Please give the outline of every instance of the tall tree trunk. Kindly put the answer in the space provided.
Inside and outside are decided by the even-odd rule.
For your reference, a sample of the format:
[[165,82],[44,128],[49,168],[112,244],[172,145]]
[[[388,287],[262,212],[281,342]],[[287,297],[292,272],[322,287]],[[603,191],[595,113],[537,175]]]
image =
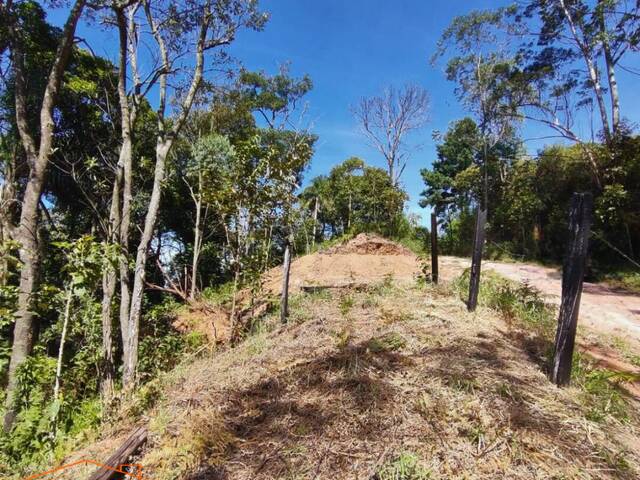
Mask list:
[[101,398],[104,406],[109,405],[113,397],[115,368],[113,352],[112,311],[112,303],[116,287],[116,271],[112,266],[108,266],[103,275],[103,296],[101,309],[102,329],[102,355],[100,371],[101,374],[100,385]]
[[[116,290],[117,276],[116,267],[108,263],[104,270],[102,277],[103,295],[101,307],[102,339],[101,387],[101,396],[104,405],[108,405],[113,397],[114,386],[113,381],[115,373],[115,366],[113,354],[112,313],[112,305]],[[119,162],[117,169],[113,187],[109,219],[108,241],[116,244],[119,240],[120,212],[120,199],[123,170]]]
[[70,316],[70,309],[73,296],[71,287],[67,291],[65,302],[65,306],[63,320],[63,326],[61,336],[57,361],[55,381],[53,399],[57,400],[59,396],[63,357],[66,338]]
[[[194,300],[197,292],[197,283],[198,267],[202,241],[201,219],[202,201],[201,195],[198,192],[196,200],[196,217],[194,229],[194,241],[192,263],[192,275],[190,289],[190,300]],[[201,175],[199,175],[199,191],[201,191],[202,185]]]
[[592,50],[580,37],[574,18],[566,4],[566,0],[558,0],[560,6],[566,19],[575,43],[582,54],[597,102],[601,119],[603,130],[607,145],[611,146],[612,137],[609,123],[607,110],[605,105],[604,96],[601,84],[598,68],[592,57]]
[[600,8],[599,17],[599,23],[604,55],[608,78],[610,99],[611,99],[612,123],[612,132],[614,137],[617,135],[620,122],[620,107],[618,86],[615,73],[615,62],[610,47],[604,12],[605,4],[604,0],[598,0],[598,7]]
[[134,279],[128,323],[126,329],[126,337],[124,346],[123,384],[126,388],[132,386],[135,382],[138,353],[138,346],[139,324],[142,307],[142,301],[144,288],[148,250],[154,231],[160,204],[162,185],[164,180],[166,160],[170,147],[163,141],[159,141],[156,153],[156,161],[153,188],[147,212],[143,231],[137,251],[134,274]]
[[[137,365],[139,325],[142,308],[142,303],[145,281],[145,271],[149,245],[153,235],[159,209],[167,157],[175,139],[184,125],[202,80],[205,48],[228,43],[228,39],[216,44],[207,39],[212,15],[207,7],[200,23],[196,42],[195,62],[191,83],[181,105],[181,111],[169,126],[165,119],[168,76],[172,70],[172,63],[169,58],[169,50],[154,18],[149,1],[143,3],[146,17],[160,54],[162,68],[159,75],[159,104],[157,109],[158,123],[158,135],[156,143],[156,160],[152,192],[145,218],[144,227],[137,250],[129,313],[127,325],[123,325],[123,348],[124,346],[123,384],[124,388],[131,388],[135,382]],[[121,315],[121,323],[125,319]]]
[[316,239],[317,229],[317,221],[319,204],[318,203],[318,197],[316,196],[315,200],[315,204],[313,216],[313,224],[312,245],[312,249],[314,248]]
[[[119,53],[119,72],[118,91],[119,105],[122,119],[121,128],[121,146],[119,164],[122,170],[121,205],[117,228],[118,240],[122,254],[119,261],[120,303],[119,315],[120,331],[123,346],[129,345],[129,321],[131,298],[130,289],[129,248],[129,235],[131,218],[132,188],[133,127],[137,114],[136,98],[130,107],[127,95],[127,53],[129,53],[133,71],[136,93],[140,88],[138,76],[135,46],[131,43],[137,32],[132,12],[127,19],[124,9],[119,8],[115,10],[118,27],[120,48]],[[123,348],[124,353],[123,364],[126,364],[127,356],[127,350]]]
[[76,27],[86,2],[82,0],[76,0],[69,13],[47,82],[40,111],[40,128],[39,145],[37,146],[28,124],[26,85],[24,75],[24,53],[22,49],[22,39],[15,24],[9,22],[9,32],[15,81],[16,123],[30,170],[23,199],[19,225],[14,239],[20,243],[19,255],[22,264],[19,287],[18,306],[14,328],[12,352],[9,366],[4,424],[5,431],[9,431],[13,425],[16,416],[14,395],[17,385],[17,370],[31,353],[37,333],[38,321],[32,309],[32,300],[38,281],[40,262],[38,235],[38,208],[44,184],[46,172],[52,151],[54,127],[53,111],[64,73],[73,46]]
[[[14,206],[18,204],[18,199],[16,198],[15,183],[15,170],[17,151],[17,146],[12,155],[7,161],[5,165],[5,170],[3,174],[3,182],[0,186],[0,249],[8,241],[13,238],[15,227],[13,220],[13,212]],[[7,251],[0,259],[0,287],[7,285],[9,275],[9,256]]]

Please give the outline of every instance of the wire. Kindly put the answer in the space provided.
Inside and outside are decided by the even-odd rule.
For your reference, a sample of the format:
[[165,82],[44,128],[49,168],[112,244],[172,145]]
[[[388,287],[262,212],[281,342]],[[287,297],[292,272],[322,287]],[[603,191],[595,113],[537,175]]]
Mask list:
[[640,269],[640,264],[638,263],[616,247],[609,242],[603,237],[596,232],[592,230],[591,233],[595,236],[612,249],[618,253],[627,260]]

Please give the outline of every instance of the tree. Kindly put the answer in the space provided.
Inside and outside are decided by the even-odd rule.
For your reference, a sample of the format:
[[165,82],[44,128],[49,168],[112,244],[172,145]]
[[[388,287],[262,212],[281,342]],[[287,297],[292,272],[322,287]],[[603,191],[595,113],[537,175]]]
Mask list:
[[[495,232],[490,232],[494,240],[498,240],[502,212],[504,191],[509,182],[513,164],[521,155],[521,141],[511,129],[500,141],[486,150],[486,157],[480,130],[474,121],[468,117],[452,123],[444,136],[436,136],[440,141],[436,147],[438,158],[432,162],[432,169],[422,169],[421,173],[426,188],[421,194],[420,206],[438,207],[438,215],[442,220],[449,237],[444,239],[443,246],[458,254],[466,253],[468,249],[468,230],[471,226],[464,223],[471,220],[470,211],[473,205],[481,205],[486,191],[487,195],[488,219],[491,226],[496,225]],[[460,236],[454,240],[451,236],[454,218]]]
[[[152,4],[148,1],[143,2],[144,17],[160,54],[158,74],[158,106],[155,110],[158,131],[155,152],[155,166],[152,191],[148,204],[141,236],[137,249],[130,303],[126,320],[121,314],[124,359],[123,384],[128,389],[134,384],[138,355],[139,327],[145,283],[145,272],[149,246],[154,233],[165,176],[166,161],[175,140],[185,123],[202,81],[205,59],[205,52],[223,47],[231,43],[239,29],[245,27],[260,29],[266,21],[266,16],[259,12],[254,1],[234,0],[221,5],[207,0],[193,3],[175,4]],[[176,115],[170,119],[167,115],[167,99],[170,77],[177,82],[186,82],[184,94],[180,96]],[[188,51],[194,55],[195,67],[176,68],[179,61]],[[127,309],[126,301],[121,298],[121,309]],[[180,25],[179,30],[173,27]]]
[[15,418],[14,395],[17,384],[16,373],[18,368],[26,359],[33,347],[37,326],[37,319],[32,310],[31,304],[37,284],[40,267],[38,232],[38,209],[53,145],[54,109],[69,56],[73,46],[76,27],[86,3],[84,0],[76,0],[71,8],[60,38],[39,108],[40,116],[38,135],[33,134],[38,128],[29,122],[27,99],[27,86],[25,82],[25,54],[23,46],[26,34],[18,20],[20,3],[3,3],[0,7],[0,15],[7,20],[8,46],[10,51],[15,85],[15,116],[22,147],[25,153],[30,172],[23,198],[19,224],[11,235],[20,244],[20,256],[21,266],[18,305],[7,389],[6,410],[4,425],[5,430],[10,430]]
[[[479,134],[483,162],[484,190],[482,205],[486,210],[488,201],[488,151],[513,132],[513,117],[505,115],[504,94],[504,80],[513,61],[495,30],[499,28],[511,29],[505,19],[512,11],[513,7],[492,11],[475,11],[465,16],[455,17],[438,42],[438,49],[432,58],[432,64],[452,50],[454,54],[447,59],[446,71],[447,79],[457,83],[456,94],[461,102],[475,115]],[[483,45],[491,45],[494,50],[486,51]]]
[[[593,3],[564,0],[531,0],[522,5],[485,12],[474,12],[456,19],[453,24],[474,26],[464,30],[464,35],[473,39],[472,47],[476,51],[504,59],[495,83],[493,101],[497,115],[506,119],[531,120],[550,128],[555,135],[578,144],[589,161],[596,188],[602,190],[604,172],[600,171],[593,146],[600,134],[612,157],[616,157],[615,148],[626,130],[621,114],[620,97],[616,77],[616,67],[626,54],[637,47],[638,41],[639,4],[613,0],[599,0]],[[608,89],[604,84],[602,71],[606,71]],[[594,117],[598,117],[599,129],[594,123]]]
[[205,180],[211,181],[229,164],[233,162],[234,150],[228,139],[222,135],[211,134],[211,135],[200,138],[194,146],[190,160],[186,166],[183,178],[188,187],[195,209],[194,234],[191,274],[191,281],[189,295],[190,301],[195,299],[197,289],[198,269],[204,235],[203,226],[207,221],[211,203],[207,201],[208,197],[207,192],[211,191],[211,185],[205,185]]
[[409,148],[406,142],[408,134],[423,127],[428,118],[429,98],[427,92],[422,88],[416,85],[409,84],[398,90],[393,87],[386,88],[381,95],[368,98],[363,97],[358,104],[352,107],[352,112],[359,124],[364,135],[373,147],[383,155],[387,164],[388,174],[396,186],[406,166]]
[[368,166],[361,158],[351,157],[332,169],[328,176],[321,175],[311,180],[311,184],[300,194],[301,201],[315,210],[315,204],[309,201],[318,199],[319,208],[317,214],[317,219],[321,226],[319,233],[322,240],[327,236],[338,236],[348,233],[375,232],[391,236],[398,235],[405,201],[407,197],[405,192],[393,184],[387,172],[379,168]]

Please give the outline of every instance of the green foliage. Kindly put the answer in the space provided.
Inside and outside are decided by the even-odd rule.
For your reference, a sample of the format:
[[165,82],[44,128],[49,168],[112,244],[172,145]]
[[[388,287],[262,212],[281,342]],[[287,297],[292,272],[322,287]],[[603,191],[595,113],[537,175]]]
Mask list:
[[[491,271],[485,271],[482,275],[478,300],[479,304],[496,310],[508,321],[513,322],[549,342],[554,339],[556,323],[554,308],[544,301],[539,291],[525,283],[516,284]],[[455,282],[455,288],[464,299],[468,293],[469,277],[470,272],[468,268]]]
[[383,465],[376,473],[374,477],[379,480],[426,480],[431,478],[431,472],[420,464],[420,459],[414,454],[410,452],[402,452],[399,456]]
[[185,335],[180,333],[174,329],[172,324],[175,319],[179,304],[169,298],[166,302],[152,307],[145,316],[144,323],[146,327],[141,336],[139,352],[138,374],[142,382],[146,382],[156,377],[159,373],[168,371],[179,363],[182,356],[193,353],[205,343],[206,338],[196,333],[192,333]]
[[367,343],[367,347],[372,353],[391,352],[399,350],[405,347],[407,342],[403,336],[396,332],[392,332],[370,339]]
[[61,460],[74,446],[74,441],[81,439],[86,432],[93,430],[99,425],[101,416],[101,407],[99,399],[91,397],[80,400],[64,396],[57,400],[52,398],[56,362],[54,358],[39,353],[28,358],[20,368],[18,374],[19,390],[18,395],[19,411],[16,423],[11,432],[0,434],[0,472],[9,475],[19,472],[32,472],[39,467],[44,467]]
[[596,368],[581,353],[574,353],[572,368],[572,383],[581,388],[582,394],[580,399],[586,410],[586,418],[592,421],[599,422],[605,421],[610,417],[623,421],[627,420],[629,415],[629,406],[625,400],[616,383],[620,381],[634,381],[638,378],[629,378],[624,374]]
[[328,176],[321,175],[311,180],[311,184],[301,193],[300,198],[310,218],[315,208],[316,198],[318,202],[318,226],[316,233],[318,241],[339,236],[364,232],[376,232],[387,236],[398,237],[404,236],[410,229],[402,213],[407,196],[405,192],[394,185],[386,171],[379,168],[367,166],[362,159],[352,157],[332,169]]
[[614,271],[601,270],[597,272],[597,277],[600,281],[604,281],[615,288],[620,288],[635,293],[640,293],[640,270],[630,267],[624,267],[616,266]]

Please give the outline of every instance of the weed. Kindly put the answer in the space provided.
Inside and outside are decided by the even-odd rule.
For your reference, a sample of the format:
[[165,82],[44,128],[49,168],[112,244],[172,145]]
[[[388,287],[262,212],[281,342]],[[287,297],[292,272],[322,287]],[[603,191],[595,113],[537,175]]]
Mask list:
[[367,343],[368,350],[374,353],[378,353],[388,351],[396,351],[406,347],[406,341],[403,336],[396,332],[391,332],[381,336],[370,339]]
[[146,458],[147,463],[154,468],[154,476],[161,480],[179,478],[183,478],[186,473],[198,467],[204,462],[212,466],[221,464],[227,451],[235,443],[235,437],[225,428],[224,421],[217,410],[213,408],[192,411],[187,418],[182,421],[176,435],[165,437],[160,447]]
[[395,284],[394,278],[392,274],[388,274],[384,276],[382,281],[373,285],[368,288],[369,293],[378,296],[388,296],[393,294],[397,292],[397,288]]
[[620,452],[613,452],[606,448],[602,448],[598,450],[598,456],[608,465],[614,470],[619,473],[628,473],[632,471],[631,466],[625,456],[629,453],[624,451]]
[[463,433],[469,440],[472,444],[477,446],[479,451],[485,443],[486,432],[484,428],[481,424],[474,424],[468,428],[464,429]]
[[585,417],[589,420],[597,422],[605,421],[608,416],[624,421],[628,420],[628,406],[614,382],[628,380],[625,375],[607,370],[597,369],[580,354],[575,353],[572,368],[572,377],[575,384],[580,387],[583,393],[579,399],[586,409]]
[[314,300],[308,295],[304,294],[298,294],[291,297],[289,305],[289,319],[290,323],[300,324],[308,321],[312,319],[312,314],[309,308],[309,302]]
[[344,316],[348,315],[354,304],[354,300],[352,296],[348,294],[341,297],[339,303],[339,308],[342,315]]
[[431,472],[420,464],[419,458],[413,453],[409,452],[403,452],[398,457],[382,466],[374,476],[375,480],[425,480],[431,478]]
[[516,402],[521,403],[523,399],[522,394],[515,390],[513,385],[506,383],[500,383],[496,388],[496,393],[502,397]]
[[467,375],[457,374],[459,373],[454,373],[449,376],[445,378],[445,384],[449,387],[462,392],[473,395],[478,387],[478,383],[476,379]]
[[234,289],[234,284],[232,280],[228,282],[214,287],[209,287],[205,288],[202,292],[202,298],[211,302],[215,304],[220,305],[230,302],[232,300]]
[[640,367],[640,355],[629,355],[628,359],[632,365]]
[[377,297],[373,294],[369,292],[364,298],[361,305],[363,309],[372,309],[378,306],[379,305],[379,301]]
[[432,397],[423,392],[419,397],[415,403],[415,411],[420,414],[422,418],[430,422],[436,419],[445,419],[449,416],[450,406],[446,400],[439,396]]
[[380,314],[381,319],[383,323],[388,325],[393,324],[399,322],[405,322],[411,320],[413,317],[411,313],[402,311],[395,311],[388,309],[382,308]]
[[351,328],[346,327],[338,332],[333,332],[336,339],[336,348],[340,350],[344,350],[350,343],[352,339],[353,335]]

